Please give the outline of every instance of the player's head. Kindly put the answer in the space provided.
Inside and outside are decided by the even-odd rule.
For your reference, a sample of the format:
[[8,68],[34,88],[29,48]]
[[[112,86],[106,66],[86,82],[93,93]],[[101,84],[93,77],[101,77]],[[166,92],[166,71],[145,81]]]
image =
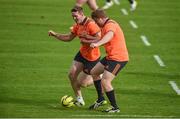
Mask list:
[[105,11],[101,9],[97,9],[97,10],[92,12],[91,15],[92,19],[100,26],[102,26],[104,23],[105,19],[109,18],[107,17],[105,12],[103,12]]
[[84,16],[83,9],[83,8],[78,6],[74,6],[71,10],[72,16],[75,21],[75,22],[80,23],[81,23]]

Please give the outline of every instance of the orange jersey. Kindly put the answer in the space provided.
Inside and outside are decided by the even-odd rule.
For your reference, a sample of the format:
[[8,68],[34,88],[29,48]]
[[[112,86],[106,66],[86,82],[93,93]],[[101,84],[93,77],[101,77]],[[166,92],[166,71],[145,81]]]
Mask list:
[[[74,33],[77,37],[78,36],[81,41],[81,37],[79,37],[81,34],[86,32],[89,35],[93,36],[96,35],[99,31],[100,33],[100,29],[96,23],[92,20],[88,18],[85,18],[84,23],[82,24],[77,24],[73,25],[72,31],[70,32]],[[98,59],[100,56],[100,51],[98,47],[96,48],[92,48],[91,49],[90,44],[85,44],[83,42],[80,48],[80,52],[82,56],[86,59],[90,61],[94,61]],[[86,40],[88,40],[87,38]]]
[[114,32],[114,36],[113,37],[110,41],[105,44],[104,45],[107,55],[106,58],[110,60],[121,61],[127,61],[129,60],[128,51],[126,47],[126,45],[124,35],[122,30],[119,25],[115,21],[111,20],[107,20],[104,25],[101,32],[102,32],[102,38],[107,32],[111,31]]

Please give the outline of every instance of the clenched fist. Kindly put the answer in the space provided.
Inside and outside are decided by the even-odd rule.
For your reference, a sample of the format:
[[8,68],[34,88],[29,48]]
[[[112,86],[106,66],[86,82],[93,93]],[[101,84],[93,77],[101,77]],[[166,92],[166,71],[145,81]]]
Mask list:
[[57,33],[51,30],[49,30],[48,33],[49,36],[56,36]]

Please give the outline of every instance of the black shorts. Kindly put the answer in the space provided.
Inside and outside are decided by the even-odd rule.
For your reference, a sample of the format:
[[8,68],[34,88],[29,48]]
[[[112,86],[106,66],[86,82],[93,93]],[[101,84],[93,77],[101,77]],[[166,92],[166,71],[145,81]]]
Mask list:
[[106,57],[102,58],[104,59],[101,59],[100,63],[104,65],[106,67],[104,69],[110,72],[116,76],[120,71],[127,63],[129,61],[118,62],[120,61],[110,60],[106,59]]
[[100,58],[100,56],[97,60],[93,61],[90,61],[86,59],[82,56],[80,52],[78,52],[74,58],[74,60],[80,62],[84,65],[83,72],[87,74],[90,74],[91,69],[99,62]]

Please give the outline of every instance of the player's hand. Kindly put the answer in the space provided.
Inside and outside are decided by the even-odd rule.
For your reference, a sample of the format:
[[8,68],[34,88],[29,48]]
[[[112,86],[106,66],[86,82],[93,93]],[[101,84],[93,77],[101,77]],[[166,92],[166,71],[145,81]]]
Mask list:
[[96,43],[91,43],[90,46],[91,47],[93,48],[98,47],[98,44]]
[[56,34],[54,31],[50,30],[48,32],[49,37],[50,36],[55,36]]
[[82,32],[80,35],[80,37],[85,38],[87,38],[88,34],[86,32]]
[[86,38],[80,37],[80,42],[83,43],[85,39]]

